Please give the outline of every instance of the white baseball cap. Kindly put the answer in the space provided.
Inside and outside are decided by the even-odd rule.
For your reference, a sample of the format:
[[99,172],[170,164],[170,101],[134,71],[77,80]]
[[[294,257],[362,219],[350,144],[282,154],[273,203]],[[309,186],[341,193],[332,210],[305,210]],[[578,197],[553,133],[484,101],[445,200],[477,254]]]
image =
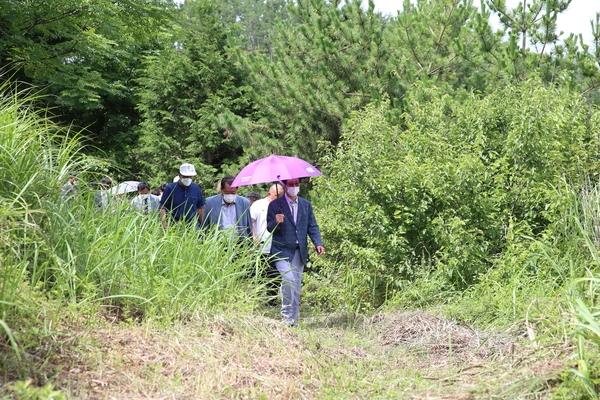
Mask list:
[[185,163],[181,165],[179,171],[182,176],[195,176],[196,174],[195,168],[193,164]]

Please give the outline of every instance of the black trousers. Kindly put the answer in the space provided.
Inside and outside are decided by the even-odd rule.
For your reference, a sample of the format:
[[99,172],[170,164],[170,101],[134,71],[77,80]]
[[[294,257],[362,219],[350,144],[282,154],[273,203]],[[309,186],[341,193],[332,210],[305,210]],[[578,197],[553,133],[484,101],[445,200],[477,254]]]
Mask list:
[[275,301],[279,294],[279,290],[281,278],[279,273],[275,266],[274,262],[272,261],[272,257],[268,254],[262,254],[261,258],[263,266],[262,272],[263,270],[262,278],[267,282],[266,285],[267,290],[265,295],[269,298],[269,302]]

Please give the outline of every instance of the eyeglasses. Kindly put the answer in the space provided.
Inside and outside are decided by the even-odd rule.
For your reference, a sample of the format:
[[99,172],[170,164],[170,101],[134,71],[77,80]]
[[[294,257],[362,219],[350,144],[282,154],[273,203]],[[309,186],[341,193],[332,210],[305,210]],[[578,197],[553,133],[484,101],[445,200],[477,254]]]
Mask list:
[[286,185],[286,187],[298,187],[300,186],[300,182],[288,182]]

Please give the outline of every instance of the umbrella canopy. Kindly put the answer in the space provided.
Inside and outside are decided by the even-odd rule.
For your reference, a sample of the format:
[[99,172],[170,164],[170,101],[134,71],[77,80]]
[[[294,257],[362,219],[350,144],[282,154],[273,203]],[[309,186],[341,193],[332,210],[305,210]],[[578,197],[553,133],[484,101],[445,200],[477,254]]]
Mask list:
[[250,185],[261,183],[274,182],[291,179],[322,175],[318,169],[300,158],[276,155],[272,155],[253,162],[244,167],[236,177],[231,186],[234,187]]
[[132,192],[136,192],[138,191],[138,187],[139,181],[124,181],[113,187],[109,189],[111,195],[118,195],[127,193]]

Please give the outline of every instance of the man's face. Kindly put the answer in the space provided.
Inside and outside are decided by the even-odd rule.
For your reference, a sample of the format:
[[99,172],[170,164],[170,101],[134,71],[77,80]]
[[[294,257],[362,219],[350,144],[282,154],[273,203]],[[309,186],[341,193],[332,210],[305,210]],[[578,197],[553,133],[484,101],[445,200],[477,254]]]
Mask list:
[[150,194],[150,190],[147,188],[143,189],[142,189],[137,192],[142,195],[146,194]]
[[278,191],[274,190],[270,190],[268,194],[269,198],[270,201],[274,200],[281,196],[283,193],[283,188],[280,188]]
[[299,179],[291,179],[286,182],[286,187],[299,187],[300,185],[300,183]]
[[237,195],[238,189],[237,187],[233,187],[233,189],[227,182],[224,187],[221,188],[221,190],[222,194],[227,195]]

